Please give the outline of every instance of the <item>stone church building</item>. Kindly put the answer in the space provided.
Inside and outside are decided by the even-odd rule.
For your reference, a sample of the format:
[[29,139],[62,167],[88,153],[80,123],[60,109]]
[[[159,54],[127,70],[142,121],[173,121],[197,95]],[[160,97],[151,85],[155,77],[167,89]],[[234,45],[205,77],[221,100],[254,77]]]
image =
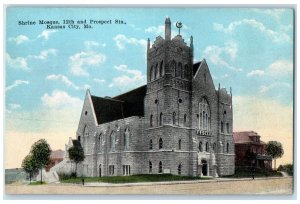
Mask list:
[[204,176],[230,175],[234,173],[235,152],[232,131],[232,94],[227,92],[225,88],[215,88],[208,66],[205,59],[197,63],[193,62],[193,40],[191,36],[189,47],[180,34],[171,39],[171,19],[165,18],[165,38],[158,36],[151,46],[148,38],[147,53],[147,84],[130,91],[114,97],[100,97],[92,95],[88,89],[86,94],[76,135],[76,139],[84,149],[85,159],[78,168],[78,175],[91,176],[114,176],[140,174],[156,174],[169,173],[177,175]]

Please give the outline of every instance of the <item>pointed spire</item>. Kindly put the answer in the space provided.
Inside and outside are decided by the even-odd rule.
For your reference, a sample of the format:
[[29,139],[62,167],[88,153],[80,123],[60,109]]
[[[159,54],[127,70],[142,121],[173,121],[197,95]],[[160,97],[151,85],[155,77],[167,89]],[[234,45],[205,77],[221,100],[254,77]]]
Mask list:
[[169,17],[167,17],[165,21],[165,40],[171,40],[171,22]]

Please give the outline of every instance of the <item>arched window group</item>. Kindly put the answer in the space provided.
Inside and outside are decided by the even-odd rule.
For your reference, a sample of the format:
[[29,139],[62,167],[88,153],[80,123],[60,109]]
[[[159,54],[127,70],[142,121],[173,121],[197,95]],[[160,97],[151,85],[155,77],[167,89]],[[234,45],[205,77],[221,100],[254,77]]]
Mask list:
[[202,152],[203,150],[202,142],[199,142],[199,151]]
[[127,150],[129,149],[129,141],[130,133],[128,128],[126,128],[124,135],[124,149]]
[[83,132],[83,137],[84,135],[83,139],[84,149],[83,147],[85,154],[88,150],[87,151],[88,147],[88,141],[89,131],[87,126],[85,126]]
[[156,65],[151,66],[150,71],[150,81],[156,80],[157,79],[163,76],[164,76],[165,71],[164,70],[164,64],[162,60],[160,63],[156,63]]
[[162,167],[162,162],[160,160],[159,164],[159,168],[158,173],[162,173],[163,165]]
[[198,126],[200,130],[203,130],[210,131],[211,127],[211,117],[209,105],[207,100],[205,99],[207,98],[202,98],[199,104],[199,112],[200,112],[198,120]]
[[188,79],[188,72],[189,74],[188,66],[187,64],[183,66],[181,62],[178,62],[177,65],[175,61],[172,61],[170,64],[171,71],[172,70],[174,70],[175,76],[175,77],[180,78]]
[[153,143],[152,139],[150,139],[149,144],[149,149],[152,150],[153,148]]
[[206,142],[206,146],[205,151],[208,152],[209,152],[209,148],[210,150],[209,146],[209,142]]
[[111,148],[110,147],[111,151],[115,151],[116,136],[115,132],[114,131],[111,133],[110,140],[110,146]]
[[178,175],[181,175],[182,167],[182,165],[180,163],[178,166]]
[[216,152],[217,151],[216,147],[217,149],[216,144],[215,142],[213,145],[213,151]]
[[163,147],[163,141],[161,137],[159,140],[159,149],[162,149]]
[[176,112],[173,112],[172,119],[173,126],[174,125],[176,125]]
[[149,161],[149,173],[152,173],[152,163],[153,162]]
[[164,114],[160,113],[159,125],[162,126],[163,122],[163,115]]
[[226,146],[226,152],[229,153],[229,143],[227,143]]
[[98,151],[100,152],[101,151],[102,141],[102,133],[100,133],[98,137]]

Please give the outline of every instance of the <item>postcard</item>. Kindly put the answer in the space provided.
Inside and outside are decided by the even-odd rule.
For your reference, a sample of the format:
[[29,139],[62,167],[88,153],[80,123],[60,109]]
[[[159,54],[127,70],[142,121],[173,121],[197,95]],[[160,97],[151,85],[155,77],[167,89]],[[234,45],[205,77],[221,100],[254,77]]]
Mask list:
[[5,191],[7,195],[34,194],[79,194],[190,195],[293,195],[293,159],[294,56],[294,21],[295,9],[286,7],[270,8],[206,7],[125,7],[87,7],[7,6],[5,16],[5,112],[4,121],[5,171]]

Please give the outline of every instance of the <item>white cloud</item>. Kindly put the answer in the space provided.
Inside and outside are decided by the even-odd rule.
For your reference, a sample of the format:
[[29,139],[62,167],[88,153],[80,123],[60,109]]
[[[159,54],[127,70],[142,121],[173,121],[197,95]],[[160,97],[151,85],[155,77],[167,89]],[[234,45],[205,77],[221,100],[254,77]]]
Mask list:
[[91,49],[93,47],[99,47],[100,44],[98,42],[94,41],[86,41],[85,40],[84,45],[86,48],[87,49]]
[[286,9],[253,9],[253,11],[256,11],[254,12],[265,14],[270,16],[274,18],[278,21],[281,17],[283,13],[284,13]]
[[43,39],[48,40],[50,36],[51,35],[56,32],[58,31],[56,30],[43,30],[45,31],[41,31],[43,32],[39,34],[37,38],[45,38]]
[[278,60],[276,61],[269,66],[268,69],[271,73],[272,74],[278,74],[283,75],[281,74],[289,73],[293,72],[293,63],[291,61],[285,60]]
[[247,77],[258,76],[263,76],[265,74],[264,70],[253,70],[247,74]]
[[57,49],[49,48],[51,49],[41,51],[39,55],[29,55],[28,57],[34,58],[35,59],[46,60],[50,54],[51,55],[56,56],[58,51]]
[[45,107],[52,108],[58,108],[75,107],[79,107],[82,105],[82,101],[78,98],[70,96],[69,94],[63,91],[58,90],[54,90],[50,95],[47,93],[44,94],[41,98],[42,102]]
[[212,63],[216,65],[220,65],[232,70],[237,71],[242,71],[242,69],[233,66],[228,63],[228,60],[225,60],[222,55],[226,55],[230,57],[230,59],[234,59],[236,56],[238,50],[237,45],[236,43],[232,42],[226,42],[224,47],[220,47],[215,45],[208,46],[204,49],[203,53],[203,57],[206,58],[208,58]]
[[17,109],[21,107],[21,105],[19,104],[10,104],[8,105],[10,109]]
[[136,86],[144,84],[146,81],[146,76],[142,74],[142,72],[138,70],[130,69],[128,69],[127,65],[121,65],[117,66],[114,66],[115,69],[128,74],[130,75],[124,75],[117,77],[113,78],[112,83],[108,86],[111,87],[121,87],[132,86]]
[[107,81],[103,79],[94,78],[93,81],[95,81],[97,83],[102,84],[100,83],[105,83]]
[[165,27],[164,25],[160,25],[158,26],[151,26],[145,29],[145,32],[152,33],[154,33],[156,36],[161,35],[159,36],[164,36],[165,31]]
[[260,93],[264,93],[268,92],[273,89],[276,88],[281,87],[292,88],[292,87],[289,83],[281,82],[277,82],[273,83],[269,85],[265,86],[266,85],[260,86],[260,90],[259,91]]
[[29,38],[27,36],[23,35],[20,35],[16,37],[10,37],[9,40],[11,42],[13,42],[17,45],[21,44],[27,41],[29,41]]
[[99,53],[92,51],[82,51],[82,52],[74,54],[75,55],[70,56],[69,60],[70,70],[72,74],[79,76],[87,76],[89,75],[86,70],[88,66],[97,66],[105,62],[106,58],[106,56],[100,53]]
[[30,70],[27,63],[27,59],[22,57],[12,58],[11,57],[7,52],[6,55],[6,62],[8,66],[14,68],[23,70],[27,71]]
[[139,39],[141,40],[134,38],[128,38],[124,35],[122,34],[118,34],[118,35],[113,38],[113,39],[116,43],[117,46],[119,50],[123,50],[124,49],[126,44],[137,45],[139,45],[146,49],[147,43],[147,41],[143,39]]
[[279,32],[269,29],[262,23],[253,19],[241,19],[243,20],[231,22],[226,28],[223,24],[215,23],[214,24],[214,29],[218,31],[221,31],[225,33],[233,33],[236,29],[238,27],[244,25],[248,25],[252,27],[257,29],[268,36],[273,42],[290,42],[291,40],[289,36],[285,33],[281,31]]
[[70,87],[76,90],[86,90],[90,88],[90,86],[86,84],[82,87],[80,87],[76,85],[71,81],[70,82],[69,78],[61,74],[56,75],[54,74],[46,76],[45,80],[55,81],[59,81],[63,83],[69,87]]
[[6,91],[8,91],[19,86],[23,84],[27,84],[28,86],[29,82],[30,81],[20,80],[15,80],[13,84],[6,87]]

